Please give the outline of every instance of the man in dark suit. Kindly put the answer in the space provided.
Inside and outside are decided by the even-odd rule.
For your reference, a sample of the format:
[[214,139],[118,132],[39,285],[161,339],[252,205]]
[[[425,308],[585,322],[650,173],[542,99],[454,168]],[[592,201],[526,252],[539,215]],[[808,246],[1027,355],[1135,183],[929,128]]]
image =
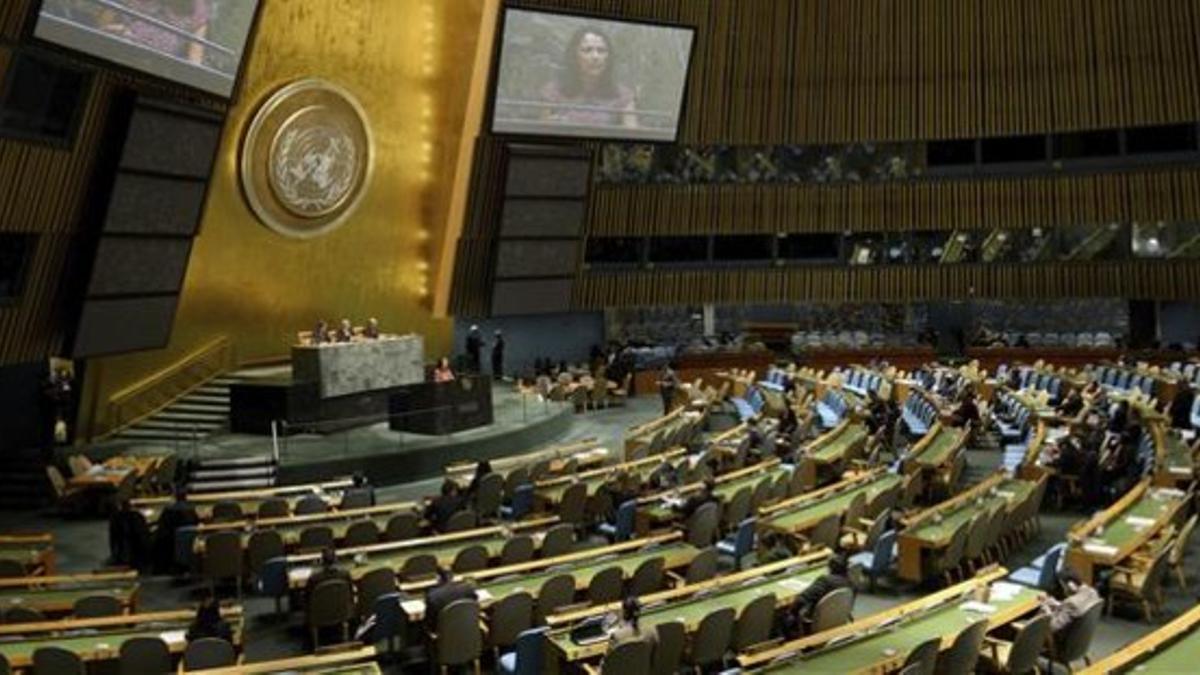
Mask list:
[[436,629],[439,616],[442,610],[454,602],[462,599],[476,600],[477,598],[474,588],[467,582],[453,580],[452,573],[444,569],[439,569],[438,575],[439,583],[427,590],[425,600],[425,619],[428,630],[432,631]]
[[195,507],[186,498],[186,489],[179,484],[175,488],[175,500],[163,508],[159,516],[154,537],[153,551],[154,569],[160,573],[171,573],[176,571],[175,551],[176,533],[179,528],[200,523]]
[[785,615],[785,631],[792,637],[799,636],[812,621],[815,608],[819,601],[828,594],[838,589],[851,587],[847,574],[848,567],[846,558],[841,554],[836,554],[828,561],[828,571],[819,577],[797,597]]
[[335,550],[331,548],[326,548],[321,551],[320,567],[309,576],[305,588],[306,607],[311,601],[313,592],[320,583],[331,580],[343,580],[348,583],[352,583],[351,575],[337,565],[337,558]]
[[466,340],[466,351],[468,356],[470,371],[475,374],[479,373],[481,369],[481,354],[483,346],[483,338],[477,325],[472,325],[469,330]]
[[449,518],[462,507],[463,503],[458,485],[451,480],[445,480],[442,485],[440,495],[432,499],[426,508],[424,515],[425,519],[430,522],[437,531],[444,531]]
[[704,480],[701,491],[689,497],[679,506],[678,511],[682,514],[685,519],[690,517],[703,505],[711,502],[716,504],[717,500],[715,493],[715,481],[711,477]]

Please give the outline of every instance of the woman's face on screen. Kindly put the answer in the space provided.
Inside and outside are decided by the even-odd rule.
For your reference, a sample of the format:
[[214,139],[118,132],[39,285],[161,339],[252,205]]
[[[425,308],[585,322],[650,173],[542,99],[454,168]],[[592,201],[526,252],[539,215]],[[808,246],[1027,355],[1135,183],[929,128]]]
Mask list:
[[592,33],[586,33],[579,42],[576,54],[579,70],[583,74],[589,76],[599,76],[604,74],[608,66],[609,48],[607,43],[602,36]]

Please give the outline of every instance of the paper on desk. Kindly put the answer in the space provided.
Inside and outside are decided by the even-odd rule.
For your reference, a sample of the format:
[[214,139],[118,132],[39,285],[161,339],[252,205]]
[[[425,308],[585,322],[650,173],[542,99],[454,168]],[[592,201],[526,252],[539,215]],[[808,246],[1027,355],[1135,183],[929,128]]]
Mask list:
[[986,614],[992,614],[996,612],[997,608],[993,605],[971,600],[960,604],[960,608],[964,611]]
[[991,585],[990,593],[990,597],[999,601],[1009,601],[1016,597],[1021,591],[1023,587],[1021,585],[1004,581],[997,581]]
[[1131,515],[1125,518],[1126,523],[1133,527],[1138,528],[1148,527],[1154,525],[1156,521],[1154,519]]
[[1006,499],[1011,499],[1016,495],[1013,492],[1004,490],[996,490],[996,495],[1000,496]]
[[812,584],[809,581],[801,579],[789,579],[779,582],[779,585],[791,591],[800,592],[808,588]]
[[1161,499],[1164,498],[1182,498],[1185,493],[1179,489],[1173,488],[1159,488],[1153,492],[1154,496]]
[[1087,552],[1105,556],[1111,556],[1116,554],[1120,550],[1115,546],[1094,542],[1085,542],[1083,545],[1083,549]]
[[494,598],[490,592],[484,589],[477,589],[476,594],[477,598],[480,603],[489,604],[493,601]]
[[160,633],[160,638],[169,645],[186,642],[186,630],[171,630]]
[[402,609],[410,618],[421,617],[424,615],[425,607],[425,602],[421,599],[411,599],[407,600],[401,601],[400,605]]

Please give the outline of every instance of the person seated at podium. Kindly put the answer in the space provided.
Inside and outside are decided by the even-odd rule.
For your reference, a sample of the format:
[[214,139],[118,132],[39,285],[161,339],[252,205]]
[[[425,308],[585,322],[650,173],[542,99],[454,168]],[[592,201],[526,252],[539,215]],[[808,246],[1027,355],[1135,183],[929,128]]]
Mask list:
[[318,320],[312,332],[310,343],[313,345],[320,345],[328,342],[328,324],[323,320]]
[[351,323],[348,319],[343,318],[340,323],[339,327],[335,334],[335,338],[336,342],[341,343],[349,342],[353,340],[354,334],[353,328]]
[[441,357],[433,371],[432,375],[434,383],[443,383],[455,380],[455,374],[451,368],[448,357]]
[[378,321],[375,317],[370,317],[363,331],[363,337],[366,339],[379,339],[381,335],[380,332]]

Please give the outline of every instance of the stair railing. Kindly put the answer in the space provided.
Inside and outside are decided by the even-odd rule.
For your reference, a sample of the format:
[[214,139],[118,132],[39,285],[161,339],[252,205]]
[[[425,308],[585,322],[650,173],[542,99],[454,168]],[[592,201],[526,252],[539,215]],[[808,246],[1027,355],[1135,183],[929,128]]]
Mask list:
[[232,369],[234,365],[232,344],[228,337],[220,336],[166,368],[114,394],[108,401],[106,425],[101,433],[91,435],[93,440],[101,440],[113,436],[164,409],[179,399]]

